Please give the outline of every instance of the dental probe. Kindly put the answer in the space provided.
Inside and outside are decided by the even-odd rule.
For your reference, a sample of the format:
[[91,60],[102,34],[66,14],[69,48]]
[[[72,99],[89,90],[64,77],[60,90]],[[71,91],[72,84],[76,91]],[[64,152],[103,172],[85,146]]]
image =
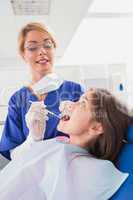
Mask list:
[[[50,114],[54,116],[59,119],[61,119],[61,116],[56,114],[52,112],[47,109],[46,109],[48,112]],[[29,100],[30,103],[37,103],[37,101],[34,102],[34,101]],[[46,105],[44,104],[45,109],[46,108]]]

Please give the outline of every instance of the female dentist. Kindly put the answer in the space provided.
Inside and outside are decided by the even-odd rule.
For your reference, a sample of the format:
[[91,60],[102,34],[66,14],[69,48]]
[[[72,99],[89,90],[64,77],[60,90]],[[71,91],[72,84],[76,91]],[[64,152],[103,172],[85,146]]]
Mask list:
[[[56,46],[56,42],[54,38],[49,31],[43,24],[37,23],[30,23],[25,25],[20,32],[18,40],[19,53],[27,64],[29,65],[32,79],[30,84],[27,86],[22,87],[22,88],[13,94],[9,101],[9,105],[8,112],[2,136],[0,143],[0,153],[7,158],[12,159],[10,154],[14,148],[23,143],[26,139],[28,135],[28,129],[25,120],[25,116],[28,111],[29,107],[31,106],[31,102],[38,101],[42,101],[50,111],[59,114],[59,105],[62,100],[66,100],[77,101],[83,92],[82,88],[79,84],[72,82],[63,80],[54,73],[54,57]],[[56,129],[59,119],[51,115],[49,119],[46,124],[45,136],[40,136],[44,139],[52,138],[64,134]]]

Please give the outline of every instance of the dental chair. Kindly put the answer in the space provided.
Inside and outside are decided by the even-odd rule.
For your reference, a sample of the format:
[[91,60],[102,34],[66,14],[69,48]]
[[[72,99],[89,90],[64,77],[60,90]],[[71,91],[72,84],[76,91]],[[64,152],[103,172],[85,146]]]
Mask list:
[[118,169],[121,171],[129,173],[129,177],[127,179],[120,188],[112,197],[110,200],[133,200],[133,125],[131,125],[128,130],[127,141],[127,143],[125,143],[118,157],[116,164]]

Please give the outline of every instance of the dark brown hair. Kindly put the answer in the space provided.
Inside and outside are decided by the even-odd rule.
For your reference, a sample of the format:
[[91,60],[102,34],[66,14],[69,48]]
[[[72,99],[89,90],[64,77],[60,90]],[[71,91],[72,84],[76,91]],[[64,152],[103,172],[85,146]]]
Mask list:
[[92,114],[93,112],[92,118],[97,121],[101,123],[103,127],[103,131],[104,133],[100,135],[93,145],[90,150],[91,153],[98,158],[103,159],[107,159],[115,162],[115,160],[121,148],[124,141],[126,141],[126,135],[128,126],[133,122],[133,121],[126,106],[122,105],[111,93],[106,90],[102,89],[94,89],[93,88],[91,97],[92,96],[91,100],[92,104]]

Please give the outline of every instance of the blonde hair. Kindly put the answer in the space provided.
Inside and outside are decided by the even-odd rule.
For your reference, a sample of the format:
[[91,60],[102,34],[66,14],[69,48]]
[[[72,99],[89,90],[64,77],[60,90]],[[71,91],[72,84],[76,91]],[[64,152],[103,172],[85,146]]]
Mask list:
[[33,23],[29,23],[24,26],[21,30],[18,37],[18,49],[21,56],[24,51],[24,47],[25,39],[27,35],[30,31],[37,31],[45,33],[47,33],[50,37],[54,45],[54,48],[58,47],[57,46],[56,42],[54,38],[50,32],[48,28],[49,27],[47,27],[44,25],[40,23],[36,22],[31,22]]

